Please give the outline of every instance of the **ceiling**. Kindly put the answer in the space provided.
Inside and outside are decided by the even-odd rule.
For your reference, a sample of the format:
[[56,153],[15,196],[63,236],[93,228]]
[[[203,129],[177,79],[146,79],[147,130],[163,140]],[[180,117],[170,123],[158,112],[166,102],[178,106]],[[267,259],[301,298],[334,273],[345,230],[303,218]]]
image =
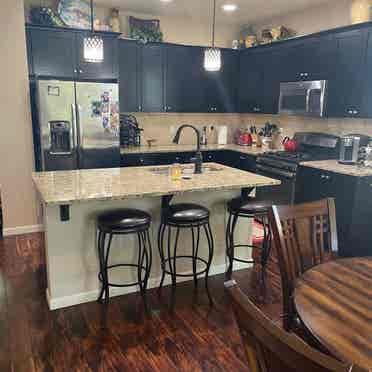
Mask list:
[[[298,11],[324,3],[330,2],[327,0],[263,0],[217,0],[217,16],[220,22],[231,24],[244,24],[255,23],[276,16],[291,12]],[[95,4],[107,7],[116,7],[124,11],[138,13],[150,14],[156,16],[184,16],[196,18],[203,18],[210,17],[212,8],[213,0],[174,0],[169,3],[165,3],[158,0],[95,0]],[[233,3],[238,5],[239,9],[233,13],[227,13],[221,10],[221,6],[227,3]]]

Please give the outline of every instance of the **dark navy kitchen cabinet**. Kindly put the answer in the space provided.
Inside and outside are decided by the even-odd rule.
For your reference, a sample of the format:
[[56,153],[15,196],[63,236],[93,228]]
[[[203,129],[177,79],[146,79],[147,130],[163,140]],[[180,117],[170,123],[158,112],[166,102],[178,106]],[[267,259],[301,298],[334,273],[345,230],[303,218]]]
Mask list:
[[332,36],[327,35],[318,37],[308,38],[301,40],[288,41],[287,43],[283,43],[280,49],[282,69],[278,72],[282,81],[317,80],[328,80],[330,73],[335,65],[335,61],[336,43]]
[[221,50],[222,58],[222,66],[220,71],[216,72],[210,72],[204,71],[204,77],[206,80],[206,108],[207,112],[232,113],[237,112],[236,104],[237,102],[237,83],[239,67],[239,56],[237,51],[233,50]]
[[84,45],[83,40],[89,33],[83,31],[64,29],[56,29],[29,26],[26,33],[28,48],[29,65],[31,64],[33,68],[33,73],[35,76],[50,77],[59,79],[106,80],[116,80],[118,76],[118,57],[117,59],[118,48],[117,39],[118,35],[113,33],[98,33],[104,39],[104,61],[99,63],[86,62],[84,59]]
[[280,79],[280,70],[282,67],[280,61],[281,57],[276,47],[267,47],[265,48],[254,48],[251,50],[243,51],[240,56],[239,73],[238,104],[239,112],[244,113],[260,113],[275,114],[278,110],[278,106]]
[[367,47],[366,52],[365,81],[364,88],[363,93],[364,91],[364,99],[363,104],[366,111],[366,116],[370,118],[372,117],[372,30],[368,29],[366,36],[367,41],[366,42]]
[[117,35],[107,35],[101,34],[100,37],[102,37],[104,45],[103,49],[104,53],[104,61],[97,63],[87,62],[84,58],[84,38],[90,35],[88,33],[76,33],[77,66],[78,77],[81,79],[108,80],[114,80],[118,79],[118,42]]
[[141,105],[141,111],[146,112],[160,112],[164,111],[164,60],[163,45],[149,44],[141,47],[141,62],[140,60],[141,72],[140,78],[141,84],[141,96],[142,100]]
[[356,30],[339,33],[334,35],[336,45],[336,49],[334,69],[329,79],[328,100],[328,108],[327,113],[329,117],[365,117],[366,113],[363,103],[364,98],[365,70],[366,34],[365,29],[360,30]]
[[29,29],[27,34],[31,43],[33,71],[35,75],[40,76],[62,78],[75,78],[77,74],[76,60],[75,33],[70,31],[62,30]]
[[318,200],[329,197],[335,198],[339,248],[339,254],[342,256],[355,256],[372,255],[372,232],[370,226],[370,222],[372,218],[372,177],[357,177],[305,167],[300,167],[296,183],[296,203],[300,203]]
[[141,100],[140,77],[140,47],[136,41],[129,41],[119,40],[118,44],[119,46],[119,85],[120,107],[120,112],[137,112],[141,111]]
[[198,47],[194,47],[170,44],[165,47],[165,104],[164,111],[169,112],[206,112],[206,106],[205,99],[206,91],[206,86],[203,74],[203,49]]

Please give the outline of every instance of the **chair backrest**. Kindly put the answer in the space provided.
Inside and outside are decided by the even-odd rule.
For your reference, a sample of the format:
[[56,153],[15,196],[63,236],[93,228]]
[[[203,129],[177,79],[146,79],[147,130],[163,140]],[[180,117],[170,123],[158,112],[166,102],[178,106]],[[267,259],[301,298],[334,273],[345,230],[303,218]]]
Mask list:
[[283,300],[283,308],[284,312],[283,316],[284,326],[286,330],[290,330],[295,312],[293,306],[292,296],[296,279],[309,269],[327,260],[333,253],[337,252],[338,247],[335,206],[334,199],[330,198],[314,202],[290,206],[273,206],[269,213],[269,217],[275,246],[277,253],[282,282]]
[[245,349],[249,367],[252,372],[325,372],[329,371],[336,372],[361,372],[365,370],[357,366],[352,366],[344,364],[333,358],[314,349],[307,344],[293,333],[289,333],[276,325],[259,310],[240,289],[234,280],[225,283],[225,288],[231,299],[234,312]]

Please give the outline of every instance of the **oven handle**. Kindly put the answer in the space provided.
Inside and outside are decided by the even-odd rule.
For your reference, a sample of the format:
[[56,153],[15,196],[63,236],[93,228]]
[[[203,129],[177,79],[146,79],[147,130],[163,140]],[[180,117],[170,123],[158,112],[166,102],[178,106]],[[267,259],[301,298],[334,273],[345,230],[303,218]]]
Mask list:
[[276,169],[269,167],[264,166],[259,164],[257,164],[256,167],[257,170],[262,172],[267,173],[274,175],[279,176],[290,179],[294,179],[295,178],[295,174],[293,173],[287,172],[283,170]]

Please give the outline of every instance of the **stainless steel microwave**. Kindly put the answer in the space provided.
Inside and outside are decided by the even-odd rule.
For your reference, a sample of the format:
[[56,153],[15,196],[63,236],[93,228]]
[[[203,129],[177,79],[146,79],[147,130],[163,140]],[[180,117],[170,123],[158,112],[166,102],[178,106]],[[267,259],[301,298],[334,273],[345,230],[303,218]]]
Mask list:
[[323,117],[325,113],[325,104],[327,84],[327,80],[318,80],[314,81],[284,82],[280,84],[279,113],[290,115],[298,115],[318,117]]

